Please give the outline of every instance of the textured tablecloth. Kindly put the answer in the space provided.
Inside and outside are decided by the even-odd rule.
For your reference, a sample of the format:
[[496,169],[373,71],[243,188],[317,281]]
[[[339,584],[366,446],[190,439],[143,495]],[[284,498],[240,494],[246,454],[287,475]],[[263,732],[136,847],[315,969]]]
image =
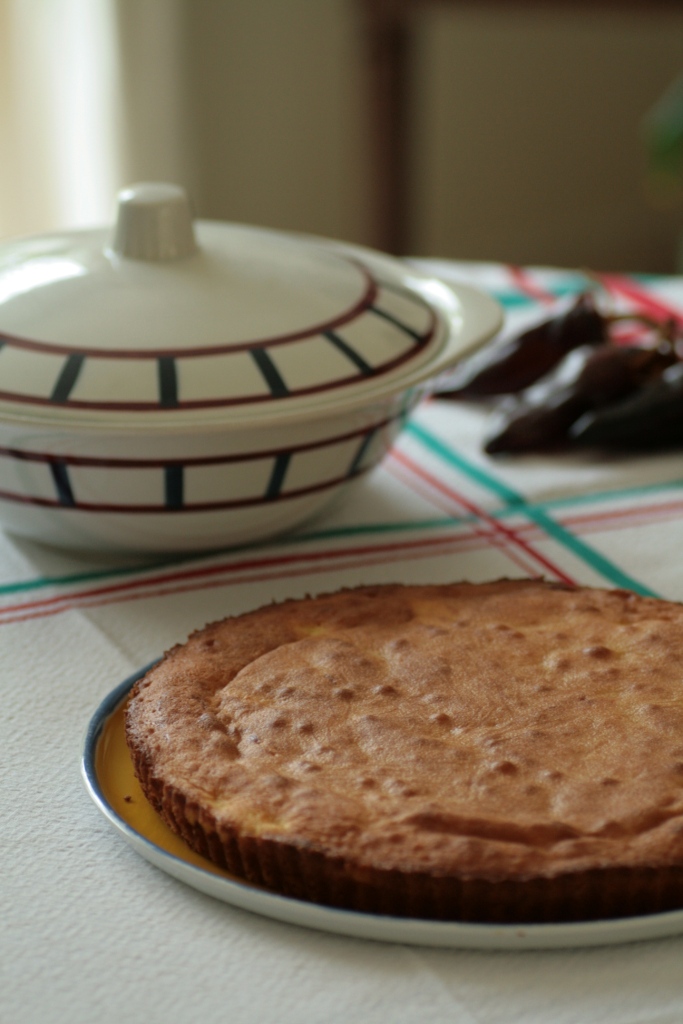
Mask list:
[[[125,1022],[417,1022],[565,1024],[677,1024],[683,1020],[683,938],[571,951],[475,952],[387,945],[314,932],[262,918],[207,898],[151,866],[126,845],[92,804],[81,783],[79,764],[85,729],[97,704],[118,682],[205,622],[279,599],[371,582],[474,580],[531,575],[634,590],[683,601],[683,453],[607,460],[588,453],[494,461],[481,454],[484,411],[434,399],[421,405],[383,465],[358,481],[325,514],[285,540],[207,557],[108,560],[67,555],[0,534],[0,792],[0,1020],[3,1024]],[[586,284],[580,273],[434,262],[428,265],[447,280],[473,282],[499,296],[513,329]],[[601,282],[618,306],[683,321],[683,279],[606,276]]]

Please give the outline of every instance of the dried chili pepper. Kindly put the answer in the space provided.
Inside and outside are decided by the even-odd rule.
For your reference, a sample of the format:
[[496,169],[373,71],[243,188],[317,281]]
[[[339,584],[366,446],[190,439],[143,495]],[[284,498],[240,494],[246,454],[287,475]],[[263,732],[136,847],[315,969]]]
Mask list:
[[622,347],[605,344],[598,347],[584,346],[569,353],[555,370],[517,397],[503,402],[494,416],[489,438],[484,447],[489,454],[542,450],[566,441],[571,427],[583,415],[631,394],[646,382],[660,375],[676,360],[670,346],[657,349],[638,347]]
[[670,448],[683,445],[683,363],[680,362],[664,371],[661,377],[622,401],[584,415],[575,423],[570,432],[573,441],[580,444],[627,450],[649,450]]
[[464,361],[456,370],[448,389],[440,393],[441,398],[479,398],[517,392],[528,387],[553,369],[569,351],[587,344],[601,344],[608,339],[608,320],[597,310],[591,293],[582,293],[568,310],[506,341],[495,341]]

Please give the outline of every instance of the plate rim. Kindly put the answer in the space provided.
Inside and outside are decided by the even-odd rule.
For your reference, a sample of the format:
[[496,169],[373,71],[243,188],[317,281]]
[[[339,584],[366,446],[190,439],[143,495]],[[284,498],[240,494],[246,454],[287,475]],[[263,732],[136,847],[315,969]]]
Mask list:
[[106,722],[123,702],[136,682],[162,659],[156,658],[123,680],[101,700],[87,726],[80,765],[82,778],[87,792],[99,810],[120,835],[142,856],[156,867],[198,891],[238,908],[285,923],[348,937],[398,944],[476,950],[523,950],[562,949],[615,945],[671,937],[683,933],[683,909],[635,917],[561,923],[499,924],[433,920],[379,915],[327,906],[280,895],[242,881],[229,879],[188,862],[159,846],[134,828],[109,803],[101,787],[96,770],[97,747]]

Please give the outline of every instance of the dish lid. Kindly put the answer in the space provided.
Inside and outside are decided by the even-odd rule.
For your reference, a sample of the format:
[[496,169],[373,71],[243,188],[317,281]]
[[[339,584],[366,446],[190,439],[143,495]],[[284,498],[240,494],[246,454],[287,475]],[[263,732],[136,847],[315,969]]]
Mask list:
[[0,416],[63,425],[174,427],[183,424],[276,422],[322,410],[336,411],[410,386],[444,369],[455,356],[449,347],[454,331],[474,343],[498,327],[498,308],[491,302],[466,326],[462,302],[450,289],[390,258],[357,247],[241,225],[193,220],[184,190],[167,184],[140,184],[120,193],[116,227],[29,238],[0,247]]

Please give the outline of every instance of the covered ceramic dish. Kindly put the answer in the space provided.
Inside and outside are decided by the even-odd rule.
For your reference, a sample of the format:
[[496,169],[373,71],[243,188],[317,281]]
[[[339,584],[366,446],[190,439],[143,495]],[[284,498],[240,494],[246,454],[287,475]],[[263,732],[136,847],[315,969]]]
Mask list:
[[0,247],[0,518],[7,529],[51,543],[76,548],[149,551],[206,549],[247,542],[289,528],[317,510],[338,488],[375,464],[389,448],[406,415],[438,375],[498,330],[501,311],[491,299],[467,287],[452,289],[388,257],[358,247],[226,223],[192,221],[185,193],[175,186],[146,183],[121,193],[116,227],[30,238]]

